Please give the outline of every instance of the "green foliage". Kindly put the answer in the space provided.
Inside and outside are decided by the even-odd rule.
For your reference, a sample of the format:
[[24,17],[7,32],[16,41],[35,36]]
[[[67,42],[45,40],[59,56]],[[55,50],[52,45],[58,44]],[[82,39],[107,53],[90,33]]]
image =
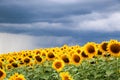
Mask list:
[[[120,80],[120,58],[110,57],[98,57],[96,58],[95,58],[84,60],[83,61],[79,66],[77,66],[70,64],[66,65],[62,71],[61,72],[63,72],[68,71],[73,78],[75,80]],[[59,75],[60,72],[59,72],[55,71],[52,67],[52,61],[47,61],[42,64],[38,65],[38,64],[31,66],[24,66],[16,68],[14,68],[8,71],[9,70],[6,70],[7,76],[5,80],[9,80],[7,79],[12,75],[17,72],[24,75],[26,79],[27,80],[61,80],[60,76]]]

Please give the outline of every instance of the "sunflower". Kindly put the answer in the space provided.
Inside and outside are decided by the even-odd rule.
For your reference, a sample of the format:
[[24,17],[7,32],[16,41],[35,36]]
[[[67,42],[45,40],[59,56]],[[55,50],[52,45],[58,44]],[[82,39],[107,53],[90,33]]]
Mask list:
[[11,65],[15,68],[19,67],[19,64],[15,62],[11,63]]
[[55,58],[55,53],[53,51],[49,51],[47,54],[47,60],[54,60]]
[[88,43],[84,46],[84,50],[87,55],[89,55],[90,59],[91,58],[97,54],[97,48],[95,43],[91,42]]
[[43,58],[41,57],[43,56],[37,55],[33,58],[35,58],[35,63],[41,64],[42,63],[47,59]]
[[65,64],[64,63],[62,60],[55,60],[52,64],[52,68],[59,72],[60,71],[64,68]]
[[3,80],[6,76],[6,74],[4,70],[0,69],[0,80]]
[[108,48],[107,49],[109,53],[113,56],[117,56],[115,57],[120,56],[120,43],[116,41],[113,41],[108,44]]
[[70,56],[66,54],[62,54],[61,57],[61,59],[65,62],[63,63],[70,64]]
[[99,50],[103,53],[106,53],[107,52],[107,48],[108,42],[103,41],[102,43],[98,45]]
[[77,66],[81,63],[82,59],[78,53],[74,53],[72,56],[72,63]]
[[40,55],[41,53],[42,52],[38,49],[37,49],[35,50],[34,50],[36,55]]
[[77,48],[76,51],[79,55],[81,52],[81,48]]
[[10,57],[10,59],[9,57],[7,61],[10,63],[14,62],[16,61],[12,58],[14,57]]
[[11,76],[8,80],[26,80],[24,77],[24,75],[16,73],[15,74]]
[[24,57],[23,60],[23,61],[25,64],[29,64],[31,60],[32,59],[28,57]]
[[73,80],[70,74],[68,73],[70,72],[62,72],[59,74],[62,80]]
[[89,57],[83,50],[80,55],[83,59],[85,59],[89,58]]
[[13,68],[12,64],[7,64],[6,67],[7,70],[9,70]]
[[103,53],[99,50],[97,50],[97,55],[103,55]]

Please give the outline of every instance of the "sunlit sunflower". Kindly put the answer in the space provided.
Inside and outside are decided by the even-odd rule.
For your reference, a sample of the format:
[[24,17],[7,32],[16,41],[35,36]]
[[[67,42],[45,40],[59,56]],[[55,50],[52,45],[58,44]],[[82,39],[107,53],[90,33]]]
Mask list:
[[62,80],[73,80],[73,79],[69,73],[70,72],[62,72],[59,74]]
[[11,65],[15,68],[19,67],[19,64],[15,62],[11,63]]
[[10,63],[14,62],[16,60],[12,58],[14,57],[10,57],[10,59],[9,57],[7,61]]
[[80,55],[82,58],[83,59],[88,59],[89,58],[89,54],[88,56],[83,50]]
[[79,57],[81,56],[77,53],[75,53],[72,55],[72,59],[71,59],[73,64],[77,66],[80,65],[81,61],[82,61],[82,57]]
[[64,63],[62,60],[55,60],[52,65],[52,68],[59,72],[60,71],[64,68],[65,64]]
[[103,41],[102,43],[98,45],[99,50],[103,53],[106,53],[107,52],[107,48],[108,42]]
[[85,44],[84,48],[84,52],[91,58],[97,54],[97,49],[96,44],[92,42],[87,42],[89,43]]
[[54,60],[55,58],[55,53],[53,51],[49,51],[47,54],[47,60]]
[[16,73],[15,74],[11,76],[8,80],[26,80],[24,76],[24,75]]
[[6,74],[4,70],[0,69],[0,80],[3,80],[6,76]]
[[41,51],[41,56],[44,57],[48,56],[47,55],[47,52],[44,50]]
[[41,53],[40,49],[36,49],[34,50],[36,55],[40,55]]
[[79,55],[81,52],[81,48],[77,48],[76,51]]
[[97,50],[97,55],[103,55],[103,53],[99,50]]
[[113,41],[108,44],[108,48],[107,49],[109,53],[113,56],[117,56],[115,57],[120,56],[120,43],[116,41]]
[[12,64],[7,64],[6,67],[7,70],[9,70],[13,68]]
[[37,55],[33,58],[35,58],[35,63],[39,64],[43,63],[46,59],[39,55]]
[[70,61],[70,56],[66,54],[62,54],[61,56],[61,60],[65,61],[64,62],[64,63],[69,64],[70,64],[71,60]]
[[29,64],[31,60],[29,57],[25,57],[24,56],[23,61],[25,64]]

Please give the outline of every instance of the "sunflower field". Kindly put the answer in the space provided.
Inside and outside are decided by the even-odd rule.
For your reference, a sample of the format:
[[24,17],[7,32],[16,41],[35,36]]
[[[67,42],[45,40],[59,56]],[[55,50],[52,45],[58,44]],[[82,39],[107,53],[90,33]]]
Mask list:
[[43,48],[32,50],[23,50],[18,52],[14,52],[4,53],[0,54],[0,80],[120,80],[120,43],[118,40],[114,40],[112,39],[109,41],[104,41],[100,43],[90,42],[87,43],[82,46],[78,45],[71,46],[65,45],[64,45],[60,47],[47,48]]

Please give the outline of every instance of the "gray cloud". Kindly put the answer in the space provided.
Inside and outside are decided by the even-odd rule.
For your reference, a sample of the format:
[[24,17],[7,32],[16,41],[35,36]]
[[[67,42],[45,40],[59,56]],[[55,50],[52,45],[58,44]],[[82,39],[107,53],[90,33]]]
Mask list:
[[26,1],[28,0],[21,0],[19,1],[15,0],[11,0],[9,3],[8,0],[1,0],[0,7],[0,22],[15,23],[21,23],[38,22],[53,22],[59,19],[59,18],[68,17],[74,15],[80,15],[91,14],[89,13],[94,12],[99,11],[97,12],[106,11],[111,11],[112,8],[113,12],[115,10],[120,10],[119,7],[113,7],[115,6],[119,6],[119,0],[103,0],[97,1],[89,0],[78,0],[72,1],[74,0],[67,1],[69,0],[64,1],[64,0],[59,1],[53,0],[42,1],[38,0],[32,1],[33,0]]
[[[4,51],[8,52],[9,51],[13,51],[25,49],[32,49],[42,47],[48,47],[63,46],[61,45],[66,44],[73,45],[78,44],[82,45],[89,41],[100,42],[105,40],[114,39],[120,40],[120,29],[119,25],[120,17],[120,1],[118,0],[99,0],[95,1],[91,0],[58,0],[60,1],[54,0],[48,0],[44,1],[36,0],[35,1],[31,0],[10,0],[12,1],[4,0],[0,0],[0,45],[1,43],[0,48]],[[25,47],[22,47],[22,43],[24,43]],[[18,41],[18,45],[16,41]],[[9,46],[6,45],[10,44],[9,45]]]

